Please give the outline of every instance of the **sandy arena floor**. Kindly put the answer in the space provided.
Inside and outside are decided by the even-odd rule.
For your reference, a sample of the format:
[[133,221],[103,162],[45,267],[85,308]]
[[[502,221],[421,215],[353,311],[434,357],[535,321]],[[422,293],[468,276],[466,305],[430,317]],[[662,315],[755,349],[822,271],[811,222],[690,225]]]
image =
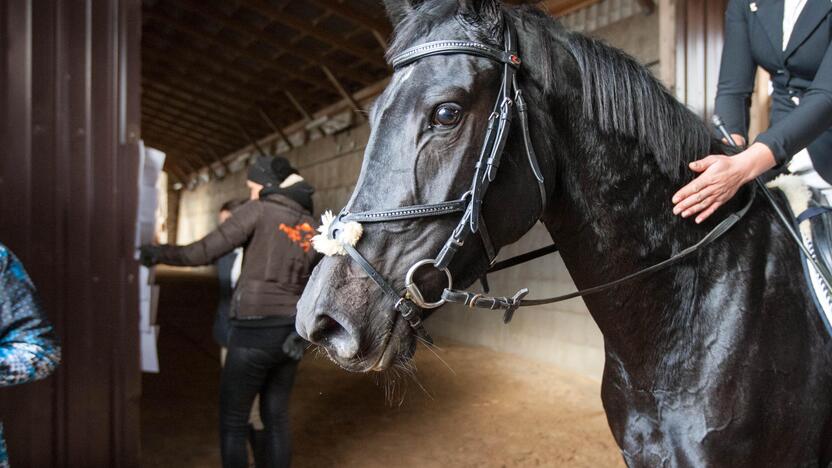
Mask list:
[[[601,408],[597,383],[546,365],[483,349],[444,343],[439,355],[453,371],[423,347],[417,354],[418,377],[425,391],[412,381],[408,382],[403,403],[390,405],[374,376],[347,374],[325,359],[308,352],[299,370],[292,405],[295,467],[519,467],[534,466],[571,467],[600,467],[623,466]],[[209,337],[214,296],[212,280],[203,276],[166,273],[160,276],[164,285],[160,309],[160,349],[162,374],[145,374],[142,404],[143,466],[210,467],[219,465],[217,414],[219,368],[218,351]]]

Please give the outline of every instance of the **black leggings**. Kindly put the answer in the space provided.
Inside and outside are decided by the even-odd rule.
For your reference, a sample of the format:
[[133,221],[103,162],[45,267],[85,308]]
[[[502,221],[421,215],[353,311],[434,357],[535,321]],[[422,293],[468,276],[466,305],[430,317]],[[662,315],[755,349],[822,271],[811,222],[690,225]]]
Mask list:
[[291,442],[289,425],[288,402],[298,362],[285,355],[281,349],[249,348],[230,345],[221,377],[220,408],[220,427],[222,464],[224,468],[248,468],[247,442],[249,433],[249,415],[255,396],[260,393],[260,413],[265,429],[266,442],[265,453],[266,458],[264,466],[273,467],[289,467],[291,459]]

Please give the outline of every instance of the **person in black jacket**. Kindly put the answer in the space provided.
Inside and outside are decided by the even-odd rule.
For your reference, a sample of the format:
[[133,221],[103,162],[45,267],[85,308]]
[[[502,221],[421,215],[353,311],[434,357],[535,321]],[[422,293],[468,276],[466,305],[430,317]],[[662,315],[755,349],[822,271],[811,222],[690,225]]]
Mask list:
[[743,146],[747,138],[750,101],[757,65],[770,72],[773,88],[770,128],[758,136],[753,144],[736,156],[712,155],[689,164],[692,170],[702,174],[673,195],[674,213],[685,217],[697,215],[696,222],[700,223],[734,195],[739,187],[776,166],[785,164],[795,155],[806,149],[814,169],[827,183],[832,182],[832,43],[832,2],[828,0],[730,0],[725,17],[725,38],[716,101],[716,114],[720,115],[737,143]]
[[259,393],[260,415],[265,428],[265,460],[256,460],[258,466],[288,467],[291,457],[288,404],[297,364],[304,354],[305,344],[295,331],[296,304],[319,256],[311,247],[311,237],[316,233],[311,213],[313,188],[303,180],[285,158],[258,157],[249,169],[247,182],[253,199],[236,210],[231,217],[202,239],[186,246],[148,245],[141,247],[141,262],[148,266],[160,263],[182,266],[206,265],[239,247],[244,247],[242,270],[232,298],[228,347],[220,385],[220,430],[222,463],[225,468],[248,468],[249,413],[255,398]]

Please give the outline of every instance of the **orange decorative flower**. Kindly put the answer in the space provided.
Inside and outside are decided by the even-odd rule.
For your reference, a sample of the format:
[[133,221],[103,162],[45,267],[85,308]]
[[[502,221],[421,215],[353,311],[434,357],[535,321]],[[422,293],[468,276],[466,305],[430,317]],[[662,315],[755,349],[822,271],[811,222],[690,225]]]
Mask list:
[[290,241],[302,248],[304,252],[308,252],[312,248],[311,241],[312,238],[316,233],[315,229],[308,223],[304,223],[293,226],[291,226],[281,223],[279,227],[280,231],[286,234]]

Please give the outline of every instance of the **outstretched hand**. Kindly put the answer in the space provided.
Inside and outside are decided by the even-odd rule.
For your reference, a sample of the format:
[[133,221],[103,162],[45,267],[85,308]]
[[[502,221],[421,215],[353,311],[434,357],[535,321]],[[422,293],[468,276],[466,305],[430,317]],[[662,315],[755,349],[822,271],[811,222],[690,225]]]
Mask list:
[[684,218],[696,215],[695,222],[700,223],[704,221],[720,207],[731,199],[742,185],[752,180],[775,165],[774,156],[768,147],[760,143],[756,143],[746,150],[734,156],[714,155],[690,163],[690,169],[701,174],[673,195],[672,201],[674,204],[673,213]]
[[161,252],[161,247],[157,245],[146,244],[139,247],[140,252],[140,256],[139,260],[142,265],[146,267],[150,267],[155,265],[159,263],[159,259]]

